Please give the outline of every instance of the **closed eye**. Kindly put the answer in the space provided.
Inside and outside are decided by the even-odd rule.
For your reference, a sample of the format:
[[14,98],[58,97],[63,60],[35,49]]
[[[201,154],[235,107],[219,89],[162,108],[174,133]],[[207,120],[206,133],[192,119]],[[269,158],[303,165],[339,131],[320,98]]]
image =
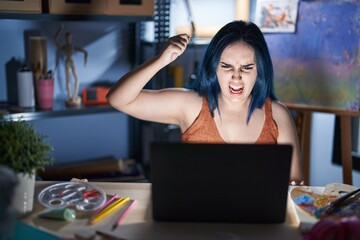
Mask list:
[[241,70],[244,72],[249,72],[253,69],[255,64],[246,64],[248,65],[243,65],[241,66]]
[[232,67],[232,65],[221,62],[220,65],[222,68],[227,69],[233,68]]

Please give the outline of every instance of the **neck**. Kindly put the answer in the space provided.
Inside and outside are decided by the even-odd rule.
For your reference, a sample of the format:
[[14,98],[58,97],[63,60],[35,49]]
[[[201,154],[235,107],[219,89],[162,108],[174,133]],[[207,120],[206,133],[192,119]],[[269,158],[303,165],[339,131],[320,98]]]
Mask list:
[[218,98],[219,104],[220,112],[227,111],[225,112],[243,113],[247,113],[248,111],[251,99],[251,97],[248,98],[243,101],[233,102],[230,101],[219,96],[219,100]]

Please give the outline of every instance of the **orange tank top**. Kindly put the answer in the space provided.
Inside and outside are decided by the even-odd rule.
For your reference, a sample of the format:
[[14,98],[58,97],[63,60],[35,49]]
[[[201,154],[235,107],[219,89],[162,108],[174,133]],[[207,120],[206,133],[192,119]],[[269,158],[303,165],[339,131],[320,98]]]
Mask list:
[[[198,116],[192,124],[182,135],[182,141],[186,143],[226,143],[222,138],[211,115],[207,100],[204,97],[202,105],[202,108]],[[265,103],[265,108],[264,106],[265,114],[265,121],[261,132],[258,138],[255,143],[258,144],[277,144],[278,130],[277,125],[272,115],[272,102],[270,98],[268,98]]]

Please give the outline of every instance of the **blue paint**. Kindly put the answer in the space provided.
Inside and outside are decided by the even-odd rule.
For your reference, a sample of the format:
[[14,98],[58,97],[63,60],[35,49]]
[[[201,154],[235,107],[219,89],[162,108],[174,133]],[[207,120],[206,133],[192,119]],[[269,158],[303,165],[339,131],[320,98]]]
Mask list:
[[314,199],[307,195],[299,195],[299,196],[293,199],[293,200],[297,205],[308,204],[313,204],[314,200]]

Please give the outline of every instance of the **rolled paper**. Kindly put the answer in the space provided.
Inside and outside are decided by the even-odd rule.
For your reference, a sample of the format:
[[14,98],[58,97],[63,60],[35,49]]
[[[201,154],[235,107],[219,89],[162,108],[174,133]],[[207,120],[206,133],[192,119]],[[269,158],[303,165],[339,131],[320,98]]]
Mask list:
[[250,9],[250,0],[236,0],[236,19],[239,20],[249,21]]
[[45,77],[48,70],[47,69],[47,41],[46,37],[42,36],[31,36],[30,39],[30,62],[32,70],[36,72],[37,69],[38,71],[39,76],[34,76],[37,77]]
[[39,217],[46,218],[62,220],[71,221],[75,219],[76,218],[76,214],[75,210],[67,208],[55,208],[53,209],[47,209],[43,211],[38,214]]

